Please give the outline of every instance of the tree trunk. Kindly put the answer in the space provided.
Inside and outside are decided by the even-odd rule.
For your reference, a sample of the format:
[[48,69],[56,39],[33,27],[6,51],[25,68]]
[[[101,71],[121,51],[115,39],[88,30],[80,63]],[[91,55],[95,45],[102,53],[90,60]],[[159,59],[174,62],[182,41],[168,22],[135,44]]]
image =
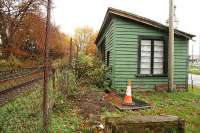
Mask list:
[[11,55],[11,49],[10,45],[11,47],[9,39],[5,34],[1,34],[1,39],[2,43],[1,47],[2,51],[2,58],[6,59],[10,57],[9,56]]

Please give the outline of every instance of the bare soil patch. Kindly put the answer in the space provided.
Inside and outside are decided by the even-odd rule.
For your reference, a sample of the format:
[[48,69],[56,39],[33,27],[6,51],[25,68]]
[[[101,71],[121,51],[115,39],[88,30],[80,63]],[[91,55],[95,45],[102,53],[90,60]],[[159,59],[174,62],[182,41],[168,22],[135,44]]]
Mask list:
[[106,96],[110,94],[107,94],[103,91],[92,90],[88,89],[83,89],[78,91],[80,92],[72,96],[69,96],[68,98],[71,102],[74,105],[78,107],[80,115],[87,119],[88,117],[89,119],[91,115],[100,115],[102,111],[108,110],[106,111],[112,112],[116,110],[116,108],[104,97],[108,97]]

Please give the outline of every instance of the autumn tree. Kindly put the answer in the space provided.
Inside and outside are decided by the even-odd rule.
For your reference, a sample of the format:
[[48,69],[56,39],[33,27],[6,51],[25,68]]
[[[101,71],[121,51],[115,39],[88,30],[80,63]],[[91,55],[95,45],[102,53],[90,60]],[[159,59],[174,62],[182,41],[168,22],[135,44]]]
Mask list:
[[[86,52],[88,47],[89,50],[89,47],[88,46],[93,43],[94,45],[94,41],[96,37],[96,33],[94,33],[93,29],[87,26],[83,27],[80,27],[75,29],[74,38],[73,36],[74,43],[76,47],[76,50],[77,56],[80,51]],[[93,44],[94,47],[92,48],[90,46],[90,49],[95,49],[94,46],[95,47]]]
[[[16,32],[16,35],[12,38],[14,38],[15,42],[12,47],[14,48],[13,53],[14,54],[18,56],[29,56],[35,54],[39,55],[38,56],[42,54],[44,49],[44,45],[45,29],[45,18],[41,16],[43,15],[38,14],[30,13],[25,16],[18,29]],[[33,45],[35,46],[32,46]]]
[[[14,35],[15,37],[16,33],[20,26],[23,21],[23,20],[28,13],[37,12],[39,9],[40,11],[41,6],[45,4],[45,0],[1,0],[0,3],[0,38],[2,43],[2,47],[8,50],[11,50],[12,47],[15,42],[14,39]],[[11,52],[7,51],[8,54]]]
[[76,44],[77,53],[80,51],[84,51],[86,46],[90,41],[90,39],[92,35],[93,31],[92,28],[91,28],[87,26],[83,27],[80,27],[75,29],[75,33],[73,38],[74,42],[75,46]]
[[[23,20],[19,28],[16,33],[17,33],[14,39],[15,43],[13,53],[17,56],[23,57],[25,58],[36,57],[40,58],[43,57],[44,53],[44,49],[45,31],[45,17],[42,16],[42,14],[37,13],[30,13],[26,15],[26,16]],[[69,45],[69,36],[61,32],[60,33],[59,27],[51,23],[50,28],[50,41],[49,39],[50,44],[49,47],[50,51],[50,55],[53,59],[57,58],[62,57],[66,55]]]
[[69,51],[69,47],[70,39],[69,35],[66,34],[60,31],[58,27],[54,26],[52,28],[51,26],[50,35],[50,56],[55,59],[56,58],[60,58],[61,56],[61,58],[68,55]]
[[86,54],[95,55],[97,54],[97,51],[95,41],[98,34],[98,32],[95,32],[91,35],[89,43],[86,45]]

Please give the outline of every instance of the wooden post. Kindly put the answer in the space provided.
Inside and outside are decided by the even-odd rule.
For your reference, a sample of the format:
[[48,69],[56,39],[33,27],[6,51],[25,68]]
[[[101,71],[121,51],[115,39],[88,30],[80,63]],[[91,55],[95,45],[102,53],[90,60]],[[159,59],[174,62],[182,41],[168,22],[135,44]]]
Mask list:
[[70,49],[69,53],[70,51],[69,56],[69,69],[71,67],[72,59],[72,37],[70,40]]
[[168,53],[168,78],[169,86],[168,84],[169,91],[174,91],[174,85],[173,87],[174,77],[174,71],[173,73],[174,69],[174,0],[169,0],[169,38]]
[[47,133],[48,131],[48,110],[49,106],[48,101],[49,103],[48,96],[48,71],[49,67],[48,64],[48,60],[49,48],[48,50],[49,43],[49,39],[50,25],[51,9],[51,0],[48,0],[47,11],[46,27],[45,45],[45,51],[44,66],[44,83],[43,98],[43,124],[44,132]]
[[57,90],[56,89],[56,69],[52,69],[53,75],[53,82],[52,80],[53,84],[53,91]]

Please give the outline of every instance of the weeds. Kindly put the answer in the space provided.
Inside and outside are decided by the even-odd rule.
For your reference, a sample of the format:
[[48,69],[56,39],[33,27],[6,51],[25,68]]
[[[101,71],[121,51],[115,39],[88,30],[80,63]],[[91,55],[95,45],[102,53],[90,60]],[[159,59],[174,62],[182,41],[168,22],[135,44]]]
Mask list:
[[25,131],[34,132],[40,132],[42,128],[42,107],[41,109],[42,94],[40,85],[38,84],[35,89],[34,91],[28,92],[17,98],[13,101],[0,108],[0,131],[2,132],[6,132],[10,133],[15,132],[27,132]]

